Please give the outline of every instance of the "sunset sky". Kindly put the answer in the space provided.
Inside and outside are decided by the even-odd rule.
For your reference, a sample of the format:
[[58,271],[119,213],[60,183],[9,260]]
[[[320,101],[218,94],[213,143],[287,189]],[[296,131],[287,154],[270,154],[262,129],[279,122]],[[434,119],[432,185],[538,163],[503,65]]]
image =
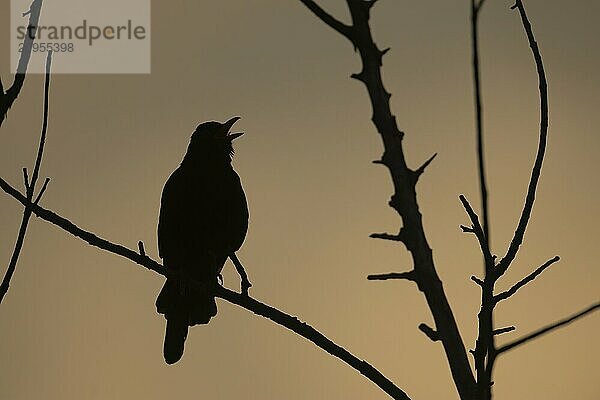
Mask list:
[[[370,362],[414,399],[458,399],[441,345],[430,341],[416,327],[433,321],[423,297],[413,284],[403,281],[367,282],[367,274],[409,270],[413,263],[402,245],[369,239],[370,232],[397,232],[401,221],[387,204],[392,190],[387,170],[370,162],[381,157],[382,144],[370,120],[372,114],[364,86],[348,76],[360,70],[360,59],[346,40],[317,19],[297,0],[257,0],[197,1],[152,1],[151,74],[114,75],[68,74],[52,76],[49,132],[41,175],[52,179],[41,205],[106,238],[134,249],[142,239],[149,255],[157,260],[156,229],[162,186],[183,156],[193,129],[202,121],[242,116],[236,127],[248,133],[235,143],[234,165],[242,179],[251,211],[247,239],[238,253],[253,283],[251,295],[307,322],[358,357]],[[153,305],[164,278],[124,259],[92,247],[44,221],[33,218],[10,290],[0,306],[0,398],[9,400],[202,399],[385,399],[387,395],[357,372],[299,336],[232,304],[218,300],[219,313],[208,325],[191,328],[182,361],[170,367],[163,362],[162,349],[165,322]],[[550,110],[549,143],[533,215],[520,254],[498,289],[506,289],[550,258],[560,254],[562,260],[496,310],[497,326],[515,325],[518,329],[498,339],[501,344],[577,311],[599,300],[600,272],[597,261],[600,191],[598,184],[600,127],[600,1],[524,0],[548,71]],[[469,221],[457,197],[464,193],[479,210],[471,75],[469,0],[381,1],[373,10],[371,21],[377,45],[392,48],[384,60],[384,79],[398,124],[405,133],[405,152],[409,165],[415,168],[434,153],[439,154],[417,185],[420,208],[435,262],[467,346],[474,347],[480,292],[469,276],[482,274],[477,242],[458,228]],[[537,75],[517,12],[510,10],[511,1],[489,0],[481,16],[482,71],[493,250],[503,256],[520,213],[537,145],[539,117]],[[600,396],[598,374],[600,314],[596,313],[499,358],[492,387],[496,399],[597,400]],[[0,130],[0,176],[21,189],[21,167],[33,165],[42,115],[43,75],[31,75]],[[0,270],[3,275],[16,239],[23,208],[16,201],[0,193]],[[12,82],[9,60],[9,1],[0,4],[0,72],[5,88]],[[321,5],[344,21],[350,21],[344,0],[321,0]],[[225,286],[238,290],[240,281],[231,264],[225,265]]]

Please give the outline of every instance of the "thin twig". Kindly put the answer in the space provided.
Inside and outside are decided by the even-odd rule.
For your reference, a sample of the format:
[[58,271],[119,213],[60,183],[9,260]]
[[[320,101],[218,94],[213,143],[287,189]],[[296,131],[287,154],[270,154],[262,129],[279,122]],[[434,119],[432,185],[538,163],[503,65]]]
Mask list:
[[[374,367],[365,361],[361,360],[307,324],[277,309],[260,302],[246,295],[237,293],[219,286],[215,290],[215,295],[234,304],[238,305],[256,314],[267,318],[289,329],[312,342],[325,351],[337,357],[361,373],[394,399],[411,400],[406,394]],[[175,277],[177,273],[160,264],[149,257],[126,247],[109,241],[79,227],[67,219],[38,205],[33,205],[30,210],[40,218],[57,226],[93,246],[128,259],[133,262],[166,277]],[[29,204],[27,198],[4,180],[0,177],[0,188],[24,205]],[[201,288],[204,286],[198,282],[190,281],[195,286]]]
[[10,261],[0,287],[0,304],[9,290],[11,280],[14,274],[23,245],[32,211],[32,207],[38,204],[46,189],[49,180],[47,179],[34,202],[34,194],[41,164],[43,151],[46,137],[48,121],[50,72],[52,57],[52,52],[48,52],[46,63],[46,70],[44,94],[44,107],[42,128],[37,155],[34,167],[34,172],[30,181],[27,173],[27,169],[23,168],[26,191],[23,214],[16,241]]
[[506,344],[497,349],[497,354],[499,355],[515,348],[530,341],[564,326],[567,325],[584,316],[591,313],[600,308],[600,301],[579,312],[569,317],[551,324],[512,342]]
[[23,16],[29,15],[27,34],[24,39],[22,50],[14,80],[11,86],[4,93],[3,88],[0,94],[0,127],[5,119],[6,114],[13,104],[19,95],[24,83],[28,66],[30,60],[33,44],[36,34],[43,0],[33,0],[28,12],[23,14]]
[[535,62],[539,83],[540,107],[540,130],[538,148],[528,187],[525,203],[516,229],[512,240],[505,256],[499,263],[500,273],[506,271],[514,259],[522,242],[532,211],[545,153],[547,140],[549,115],[548,104],[548,93],[547,82],[542,57],[536,41],[522,1],[518,0],[513,7],[518,9],[522,22],[532,53]]
[[299,0],[311,11],[321,20],[326,24],[344,36],[352,41],[352,27],[345,24],[341,22],[328,13],[322,8],[313,0]]
[[508,290],[495,296],[496,303],[497,302],[504,300],[510,297],[516,293],[519,289],[535,279],[538,276],[546,269],[553,264],[559,261],[561,257],[556,256],[543,264],[530,274],[518,282]]
[[477,146],[479,183],[481,193],[482,211],[482,226],[483,234],[488,244],[490,244],[488,203],[488,193],[485,170],[483,130],[483,115],[481,91],[481,78],[479,56],[479,40],[478,29],[479,13],[484,1],[481,1],[476,5],[476,0],[472,0],[471,16],[472,40],[472,59],[473,69],[474,91],[476,114]]
[[486,268],[486,274],[491,271],[489,267],[493,266],[493,256],[491,253],[482,225],[480,224],[478,215],[476,214],[471,205],[464,195],[460,195],[459,198],[461,202],[471,221],[472,225],[471,229],[467,228],[466,231],[463,227],[463,231],[468,232],[472,231],[475,235],[477,237],[480,248],[484,257]]

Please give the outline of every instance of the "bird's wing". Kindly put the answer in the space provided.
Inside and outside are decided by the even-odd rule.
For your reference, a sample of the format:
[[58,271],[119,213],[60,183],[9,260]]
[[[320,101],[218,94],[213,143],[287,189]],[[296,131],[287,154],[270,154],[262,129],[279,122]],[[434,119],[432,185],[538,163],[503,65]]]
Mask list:
[[233,169],[231,171],[229,188],[224,201],[226,205],[226,218],[225,223],[227,227],[226,235],[228,248],[228,253],[237,251],[241,247],[247,232],[249,215],[246,197],[239,177]]
[[174,255],[179,251],[178,240],[181,234],[181,228],[180,224],[185,218],[186,208],[182,203],[186,197],[184,179],[182,172],[179,167],[171,175],[164,186],[161,198],[161,203],[158,227],[158,242],[159,256],[164,259]]

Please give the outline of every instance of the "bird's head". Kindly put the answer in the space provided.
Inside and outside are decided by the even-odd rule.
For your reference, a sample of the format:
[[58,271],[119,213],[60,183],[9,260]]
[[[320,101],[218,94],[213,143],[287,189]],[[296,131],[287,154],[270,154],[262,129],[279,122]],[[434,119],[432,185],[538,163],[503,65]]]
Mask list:
[[230,132],[232,127],[240,118],[236,116],[223,123],[212,121],[201,123],[196,129],[192,135],[186,156],[186,158],[191,157],[196,160],[206,162],[230,162],[234,153],[232,141],[244,134],[244,132],[238,132],[234,133]]

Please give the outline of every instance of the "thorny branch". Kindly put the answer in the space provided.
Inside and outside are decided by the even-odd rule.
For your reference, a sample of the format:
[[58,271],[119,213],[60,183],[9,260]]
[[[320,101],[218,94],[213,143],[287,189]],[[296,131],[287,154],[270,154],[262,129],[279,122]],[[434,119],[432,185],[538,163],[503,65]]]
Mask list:
[[41,165],[46,138],[48,122],[50,73],[52,57],[51,50],[47,55],[46,63],[44,95],[44,99],[43,120],[41,134],[36,158],[34,166],[33,174],[30,181],[26,168],[23,169],[24,177],[24,181],[27,201],[25,205],[17,239],[15,245],[9,264],[2,282],[0,285],[0,304],[10,287],[10,282],[15,271],[18,260],[24,241],[28,225],[32,212],[32,207],[38,204],[42,197],[46,189],[49,182],[49,178],[46,179],[41,189],[34,200],[34,195]]
[[24,83],[35,37],[39,21],[43,0],[33,0],[29,10],[22,15],[24,16],[29,15],[27,34],[24,40],[22,50],[14,80],[11,86],[5,92],[0,81],[0,126],[2,125],[7,113],[19,95]]
[[[341,33],[350,40],[360,55],[362,63],[362,70],[350,76],[365,85],[371,102],[373,114],[372,120],[383,142],[384,154],[378,163],[386,166],[390,173],[394,189],[394,193],[389,203],[402,219],[403,227],[398,235],[382,234],[375,234],[370,237],[402,242],[411,254],[414,264],[411,274],[418,286],[419,290],[423,292],[435,322],[435,336],[443,345],[454,381],[462,399],[471,399],[475,388],[475,382],[468,359],[465,347],[441,281],[435,268],[431,249],[426,238],[416,196],[416,183],[433,157],[421,167],[413,170],[407,166],[402,147],[403,132],[398,128],[396,120],[391,111],[389,101],[391,96],[384,87],[381,68],[383,57],[389,49],[379,50],[373,39],[369,22],[371,9],[375,2],[362,0],[346,0],[351,15],[352,23],[347,32],[346,27]],[[301,0],[319,19],[339,32],[330,15],[324,15],[312,2]]]

